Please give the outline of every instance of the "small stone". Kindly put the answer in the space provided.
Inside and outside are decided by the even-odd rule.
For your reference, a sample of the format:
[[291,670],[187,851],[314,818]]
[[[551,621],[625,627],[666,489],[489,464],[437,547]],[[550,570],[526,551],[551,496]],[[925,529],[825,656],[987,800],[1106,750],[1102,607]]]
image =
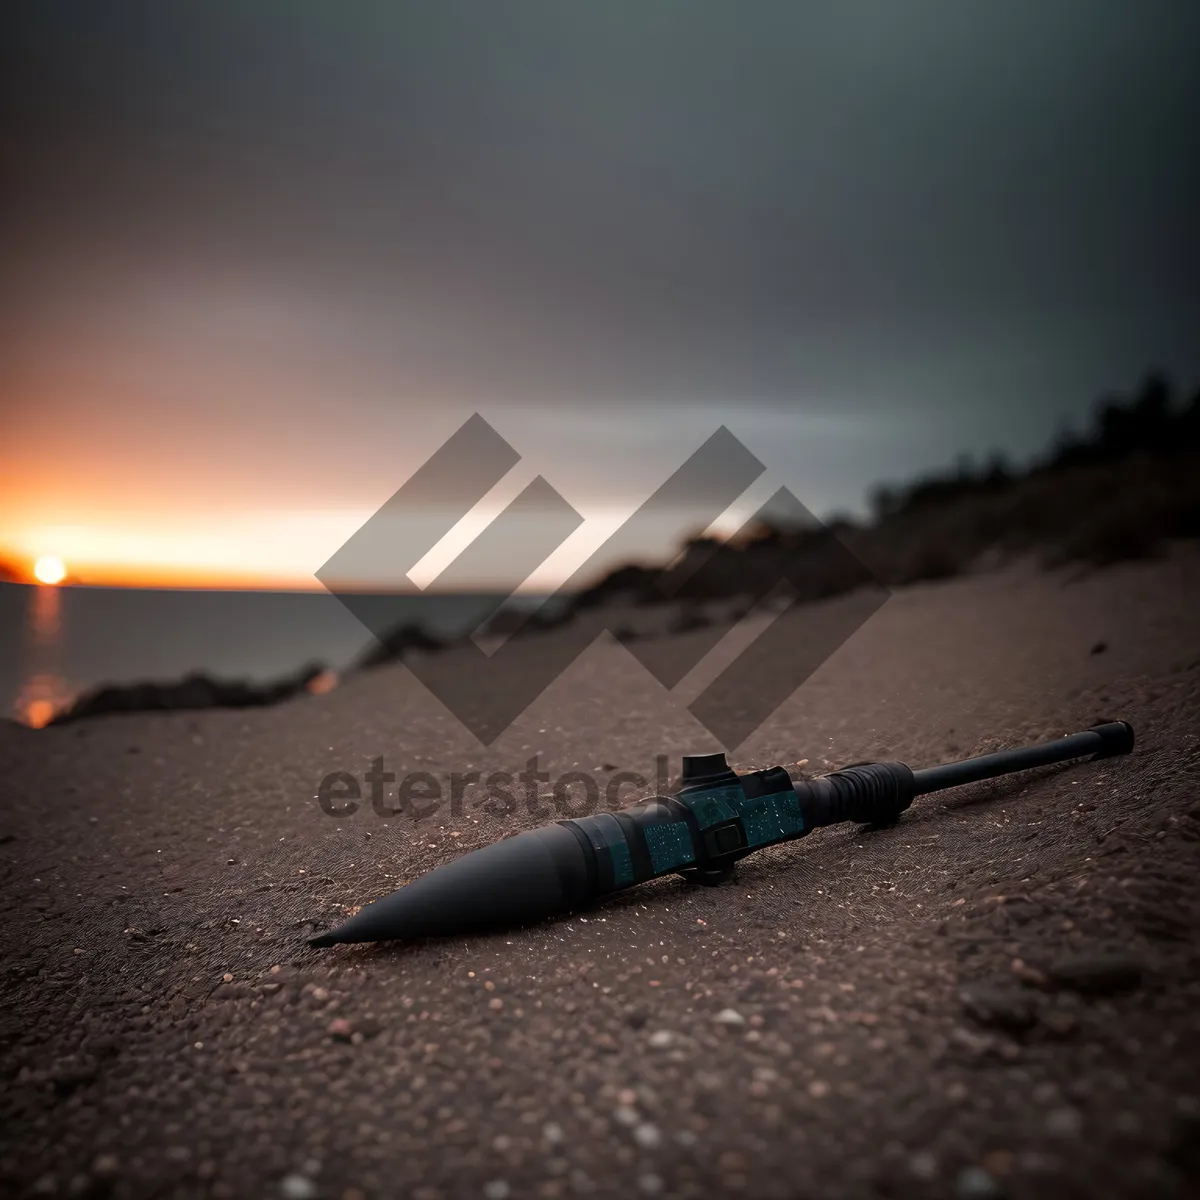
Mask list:
[[979,1034],[957,1025],[949,1032],[949,1039],[955,1046],[960,1048],[970,1056],[980,1058],[998,1053],[998,1039],[992,1034]]
[[542,1135],[545,1141],[551,1145],[560,1145],[565,1139],[565,1134],[561,1126],[556,1122],[550,1121],[543,1126]]
[[1024,984],[1037,988],[1044,988],[1048,982],[1047,976],[1040,970],[1031,966],[1018,957],[1013,959],[1011,963],[1011,969],[1014,976]]
[[280,1193],[285,1200],[316,1200],[318,1193],[317,1185],[305,1175],[293,1172],[285,1176],[281,1181],[279,1187]]
[[731,1008],[725,1008],[718,1013],[713,1019],[715,1023],[731,1027],[740,1027],[745,1026],[746,1022],[744,1017],[738,1012]]
[[639,1123],[640,1119],[639,1115],[636,1110],[628,1106],[620,1106],[614,1112],[614,1119],[620,1124],[629,1127],[635,1126]]
[[1137,958],[1129,954],[1117,952],[1085,954],[1060,959],[1050,967],[1049,976],[1053,985],[1089,995],[1108,995],[1137,989],[1142,983],[1143,965]]
[[1077,1017],[1071,1012],[1058,1009],[1050,1009],[1041,1014],[1042,1023],[1049,1033],[1058,1038],[1064,1038],[1068,1037],[1077,1030],[1079,1022]]
[[984,1169],[993,1175],[1006,1176],[1012,1174],[1013,1164],[1013,1153],[1006,1149],[995,1149],[986,1153],[983,1158]]
[[233,982],[234,978],[233,973],[225,972],[222,977],[223,982],[228,983]]
[[353,1033],[353,1028],[349,1020],[345,1018],[336,1018],[331,1020],[327,1028],[328,1034],[335,1040],[345,1042],[350,1041]]
[[498,1011],[502,1009],[504,1004],[503,1000],[497,996],[488,1001],[488,1008],[494,1011]]
[[936,1158],[929,1151],[920,1151],[911,1156],[909,1163],[909,1170],[917,1178],[928,1182],[936,1178],[938,1173],[938,1166]]
[[1053,1110],[1047,1115],[1045,1126],[1048,1132],[1057,1137],[1071,1138],[1079,1136],[1083,1128],[1083,1119],[1081,1113],[1076,1109],[1065,1106]]
[[109,1153],[97,1155],[92,1164],[92,1173],[100,1179],[112,1179],[119,1173],[120,1167],[119,1160],[116,1155]]
[[998,1182],[985,1170],[978,1166],[970,1166],[963,1169],[957,1177],[956,1192],[960,1200],[1001,1200],[1003,1190]]
[[506,1180],[500,1179],[494,1179],[485,1184],[483,1190],[484,1196],[489,1200],[507,1200],[510,1194],[510,1187]]
[[1035,1001],[1028,993],[1014,989],[998,989],[977,989],[964,991],[960,998],[966,1012],[978,1023],[982,1025],[1017,1032],[1030,1028],[1038,1018]]
[[662,1189],[663,1183],[661,1178],[657,1175],[653,1173],[646,1173],[639,1176],[637,1181],[639,1189],[645,1193],[650,1194],[658,1194]]
[[618,1093],[617,1098],[619,1105],[626,1107],[632,1107],[636,1104],[638,1099],[637,1092],[631,1088],[622,1088]]
[[818,1099],[823,1098],[829,1094],[829,1084],[822,1080],[814,1080],[808,1086],[808,1091],[811,1096]]
[[634,1128],[633,1135],[638,1144],[646,1149],[656,1149],[661,1143],[661,1134],[659,1130],[653,1123],[643,1122]]
[[649,1044],[652,1048],[660,1049],[668,1047],[673,1043],[675,1036],[670,1030],[658,1030],[651,1034],[648,1040]]
[[1105,653],[1108,649],[1108,645],[1106,641],[1100,640],[1093,644],[1089,654],[1093,656]]

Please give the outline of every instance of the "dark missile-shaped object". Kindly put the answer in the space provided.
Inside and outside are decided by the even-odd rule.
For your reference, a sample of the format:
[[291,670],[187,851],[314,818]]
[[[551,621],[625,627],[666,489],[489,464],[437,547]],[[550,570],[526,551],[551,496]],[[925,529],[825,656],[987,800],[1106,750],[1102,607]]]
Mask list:
[[310,940],[313,946],[450,935],[528,924],[586,907],[608,894],[674,872],[696,883],[717,884],[731,878],[735,861],[762,847],[803,837],[816,828],[846,821],[876,825],[891,825],[917,796],[1030,768],[1082,758],[1098,759],[1131,752],[1134,742],[1133,727],[1118,720],[1049,742],[914,771],[900,762],[857,764],[818,778],[794,781],[782,766],[735,775],[721,753],[684,757],[681,791],[620,810],[557,822],[469,852],[363,909],[340,927]]

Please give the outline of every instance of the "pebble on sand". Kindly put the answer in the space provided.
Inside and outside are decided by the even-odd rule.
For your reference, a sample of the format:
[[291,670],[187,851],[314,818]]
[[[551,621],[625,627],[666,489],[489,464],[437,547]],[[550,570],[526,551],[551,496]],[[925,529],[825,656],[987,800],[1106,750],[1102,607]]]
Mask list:
[[1027,991],[1009,988],[965,989],[960,998],[965,1011],[979,1024],[1016,1032],[1030,1028],[1036,1022],[1037,1016],[1036,1002]]
[[280,1193],[284,1200],[316,1200],[318,1193],[317,1185],[305,1175],[294,1172],[285,1176],[281,1181],[279,1187]]
[[731,1008],[726,1008],[722,1010],[713,1018],[715,1023],[732,1027],[740,1027],[746,1024],[745,1018],[738,1012]]
[[918,1151],[909,1159],[909,1170],[916,1178],[926,1181],[930,1181],[937,1177],[938,1171],[937,1160],[930,1151]]
[[653,1048],[659,1049],[668,1047],[673,1043],[675,1035],[670,1030],[657,1030],[649,1036],[649,1045]]
[[1052,1110],[1047,1116],[1045,1124],[1047,1131],[1053,1135],[1061,1137],[1076,1137],[1082,1132],[1083,1126],[1082,1114],[1076,1109],[1065,1106]]
[[655,1149],[661,1144],[661,1133],[655,1125],[649,1122],[643,1122],[635,1127],[633,1135],[638,1144],[646,1149]]
[[963,1169],[958,1175],[956,1187],[957,1196],[962,1200],[1001,1200],[1003,1190],[997,1180],[980,1166],[970,1166]]
[[494,1179],[485,1184],[483,1190],[484,1196],[489,1200],[507,1200],[511,1190],[509,1184],[504,1179]]
[[116,1155],[109,1153],[97,1155],[92,1164],[92,1173],[100,1179],[113,1179],[120,1171],[120,1162]]

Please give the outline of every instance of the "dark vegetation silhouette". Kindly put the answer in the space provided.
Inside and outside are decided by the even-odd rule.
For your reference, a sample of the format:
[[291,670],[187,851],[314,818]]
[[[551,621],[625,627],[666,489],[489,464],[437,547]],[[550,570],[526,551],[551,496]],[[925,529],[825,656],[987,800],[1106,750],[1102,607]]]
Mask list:
[[268,683],[260,684],[242,680],[224,680],[201,673],[192,674],[175,683],[142,682],[122,685],[105,685],[83,694],[69,707],[52,718],[50,724],[59,725],[95,716],[118,713],[195,710],[213,708],[248,708],[272,705],[307,691],[311,683],[327,669],[320,663],[310,663],[291,675]]
[[1154,372],[1129,398],[1105,397],[1096,405],[1090,426],[1082,432],[1063,431],[1049,451],[1021,470],[996,453],[980,466],[964,455],[949,470],[924,475],[905,485],[881,484],[871,492],[871,516],[861,523],[847,516],[790,528],[763,523],[741,537],[722,542],[702,535],[686,540],[680,558],[669,567],[622,565],[575,598],[574,611],[620,600],[644,604],[758,597],[785,572],[806,600],[824,599],[862,585],[865,573],[889,587],[946,579],[1032,554],[1048,567],[1076,563],[1093,568],[1158,554],[1174,539],[1200,537],[1200,391],[1186,403],[1177,401],[1166,378]]

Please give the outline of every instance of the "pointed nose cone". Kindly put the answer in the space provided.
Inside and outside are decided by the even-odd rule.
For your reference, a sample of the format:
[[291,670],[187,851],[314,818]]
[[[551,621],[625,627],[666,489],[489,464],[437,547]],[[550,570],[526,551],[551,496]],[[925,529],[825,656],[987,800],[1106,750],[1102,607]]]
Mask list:
[[363,909],[343,925],[309,941],[315,948],[345,943],[446,936],[532,923],[576,908],[591,899],[588,864],[583,847],[574,834],[563,825],[554,825],[512,837],[459,857]]

